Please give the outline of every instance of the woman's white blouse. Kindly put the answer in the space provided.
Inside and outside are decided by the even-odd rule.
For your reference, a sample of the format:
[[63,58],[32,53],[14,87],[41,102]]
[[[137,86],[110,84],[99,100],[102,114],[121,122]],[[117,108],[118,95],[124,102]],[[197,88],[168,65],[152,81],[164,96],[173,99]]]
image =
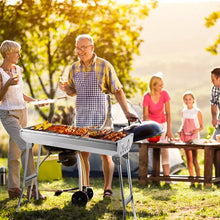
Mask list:
[[[19,81],[17,85],[15,85],[9,86],[7,91],[0,105],[0,110],[9,110],[24,109],[26,106],[26,104],[23,97],[23,84],[21,71],[21,67],[15,65],[16,71],[19,76]],[[2,79],[3,87],[10,77],[2,68],[0,68],[0,72],[2,76]]]

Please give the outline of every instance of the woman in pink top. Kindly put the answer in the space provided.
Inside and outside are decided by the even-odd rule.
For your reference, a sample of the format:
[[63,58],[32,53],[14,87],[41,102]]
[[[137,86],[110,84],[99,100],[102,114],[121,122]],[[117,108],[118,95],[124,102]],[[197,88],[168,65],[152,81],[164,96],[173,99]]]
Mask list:
[[[163,128],[164,131],[161,137],[160,142],[162,143],[166,143],[167,142],[167,138],[172,139],[171,124],[170,103],[170,97],[167,91],[163,89],[163,84],[164,86],[163,80],[162,73],[158,73],[151,76],[149,84],[149,91],[145,93],[143,101],[143,119],[144,121],[149,120],[155,121],[159,123],[160,123]],[[170,172],[169,160],[169,156],[168,149],[163,148],[161,150],[162,159],[163,175],[168,176]]]

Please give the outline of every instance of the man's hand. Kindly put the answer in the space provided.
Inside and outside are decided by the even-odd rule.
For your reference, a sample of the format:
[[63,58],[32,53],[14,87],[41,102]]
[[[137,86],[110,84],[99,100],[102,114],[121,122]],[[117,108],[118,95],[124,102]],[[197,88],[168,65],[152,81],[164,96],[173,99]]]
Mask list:
[[68,82],[59,82],[59,89],[65,92],[67,91],[68,87]]
[[213,119],[212,122],[213,127],[216,127],[218,124],[218,120],[217,119]]
[[129,122],[134,122],[139,119],[138,118],[135,114],[129,112],[128,111],[125,115]]

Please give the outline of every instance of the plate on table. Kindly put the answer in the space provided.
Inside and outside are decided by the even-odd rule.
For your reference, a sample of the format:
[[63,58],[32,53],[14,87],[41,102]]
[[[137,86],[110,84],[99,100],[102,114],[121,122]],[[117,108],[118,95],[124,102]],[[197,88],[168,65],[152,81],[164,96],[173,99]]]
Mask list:
[[177,145],[181,145],[186,144],[185,142],[181,141],[169,141],[169,143]]
[[169,140],[169,143],[174,144],[180,144],[180,145],[185,143],[178,138],[171,138],[173,139]]
[[37,100],[29,102],[31,104],[35,105],[50,104],[55,103],[59,100],[62,99],[66,99],[67,98],[65,95],[64,97],[60,97],[55,99],[51,99],[49,98],[47,99]]
[[202,145],[220,145],[220,142],[219,144],[216,140],[212,139],[191,139],[191,140],[193,144]]
[[38,105],[45,104],[55,103],[56,99],[46,99],[44,100],[38,100],[30,102],[29,103],[34,105]]

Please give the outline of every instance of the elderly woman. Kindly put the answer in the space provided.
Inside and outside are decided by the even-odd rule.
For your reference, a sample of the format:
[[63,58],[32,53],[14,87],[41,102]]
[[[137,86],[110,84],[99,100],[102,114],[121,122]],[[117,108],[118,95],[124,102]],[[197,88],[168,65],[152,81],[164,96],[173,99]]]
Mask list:
[[[3,61],[0,67],[0,103],[1,101],[0,110],[0,118],[3,126],[7,132],[10,137],[9,141],[8,162],[8,188],[9,198],[11,199],[19,197],[21,192],[20,185],[20,164],[19,159],[21,155],[22,166],[24,167],[25,163],[25,155],[26,143],[20,136],[20,129],[27,125],[27,117],[26,102],[34,101],[36,100],[23,94],[22,68],[17,65],[16,64],[21,55],[20,54],[20,46],[17,42],[6,40],[2,42],[0,48],[0,52],[3,58]],[[29,156],[27,175],[32,175],[35,171],[32,149],[30,149]],[[31,193],[30,191],[31,187],[30,186],[31,182],[29,182],[27,191],[28,197],[30,193],[32,197],[36,198],[36,189],[34,185]],[[38,190],[39,199],[45,199],[46,197],[42,196]]]

